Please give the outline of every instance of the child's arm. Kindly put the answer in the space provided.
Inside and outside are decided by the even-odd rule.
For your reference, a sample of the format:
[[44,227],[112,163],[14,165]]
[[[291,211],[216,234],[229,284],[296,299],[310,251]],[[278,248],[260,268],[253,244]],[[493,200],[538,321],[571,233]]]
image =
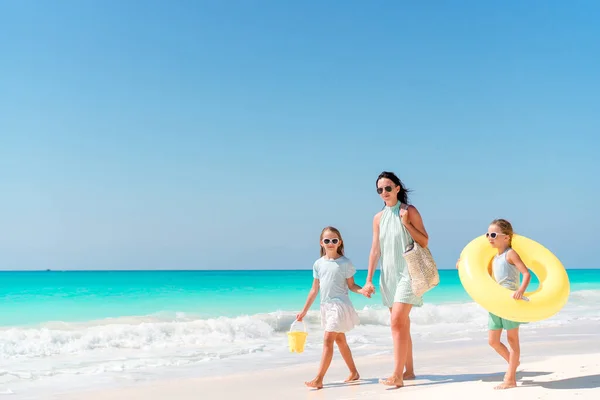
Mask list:
[[523,280],[521,285],[517,291],[513,295],[513,299],[521,299],[525,291],[529,284],[531,279],[531,275],[525,264],[523,262],[517,252],[511,249],[507,254],[506,258],[508,262],[516,267],[523,275]]
[[302,320],[312,305],[319,291],[319,279],[314,278],[312,287],[309,293],[304,307],[302,311],[298,314],[297,314],[296,318],[298,321],[302,321]]
[[354,278],[353,276],[349,278],[347,278],[347,282],[349,290],[355,293],[360,294],[361,294],[366,297],[371,297],[371,293],[366,291],[359,285],[355,283]]

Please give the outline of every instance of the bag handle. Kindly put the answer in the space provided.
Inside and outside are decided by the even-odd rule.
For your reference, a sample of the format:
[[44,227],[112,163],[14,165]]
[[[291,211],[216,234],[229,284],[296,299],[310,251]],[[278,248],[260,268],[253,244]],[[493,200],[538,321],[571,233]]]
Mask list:
[[[412,236],[408,230],[404,225],[401,220],[401,225],[403,230],[404,229],[406,231],[407,235],[409,238],[409,244],[412,244],[413,248],[415,243],[415,242]],[[400,209],[404,209],[404,210],[408,211],[408,204],[402,203],[400,203]],[[400,211],[399,214],[399,218],[401,219],[400,214]]]

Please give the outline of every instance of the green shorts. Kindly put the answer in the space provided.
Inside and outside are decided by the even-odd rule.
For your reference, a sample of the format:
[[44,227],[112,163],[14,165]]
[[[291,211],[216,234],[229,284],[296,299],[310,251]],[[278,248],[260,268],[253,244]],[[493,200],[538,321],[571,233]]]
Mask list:
[[489,330],[503,330],[501,329],[509,330],[517,328],[521,325],[519,324],[521,323],[508,320],[497,316],[489,312],[488,325]]

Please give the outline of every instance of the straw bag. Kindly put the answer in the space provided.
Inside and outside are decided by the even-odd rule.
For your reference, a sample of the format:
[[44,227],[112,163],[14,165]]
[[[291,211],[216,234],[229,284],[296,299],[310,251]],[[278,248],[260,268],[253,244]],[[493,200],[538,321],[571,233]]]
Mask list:
[[[419,297],[431,289],[439,284],[439,273],[435,262],[430,251],[427,247],[423,248],[415,241],[407,230],[410,241],[405,250],[403,256],[406,261],[409,273],[411,277],[411,284],[413,293]],[[408,205],[402,204],[402,208],[407,209]]]

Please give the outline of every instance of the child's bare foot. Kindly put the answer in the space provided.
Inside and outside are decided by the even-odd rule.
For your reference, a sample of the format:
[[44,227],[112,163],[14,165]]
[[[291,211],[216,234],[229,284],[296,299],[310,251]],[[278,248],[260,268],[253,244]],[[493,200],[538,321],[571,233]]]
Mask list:
[[307,381],[306,380],[305,385],[310,388],[321,389],[323,388],[323,384],[322,379],[316,378],[311,381]]
[[354,372],[350,374],[350,376],[343,382],[349,382],[356,381],[360,379],[360,376],[358,372]]
[[513,388],[517,387],[517,385],[515,380],[511,380],[513,381],[505,381],[499,385],[494,388],[496,390],[501,390]]
[[405,371],[403,375],[403,380],[414,380],[416,377],[414,373],[415,372],[411,372]]
[[395,386],[395,387],[399,388],[404,386],[403,382],[403,378],[394,376],[392,376],[385,379],[380,379],[379,382],[380,383],[384,385],[391,386]]

